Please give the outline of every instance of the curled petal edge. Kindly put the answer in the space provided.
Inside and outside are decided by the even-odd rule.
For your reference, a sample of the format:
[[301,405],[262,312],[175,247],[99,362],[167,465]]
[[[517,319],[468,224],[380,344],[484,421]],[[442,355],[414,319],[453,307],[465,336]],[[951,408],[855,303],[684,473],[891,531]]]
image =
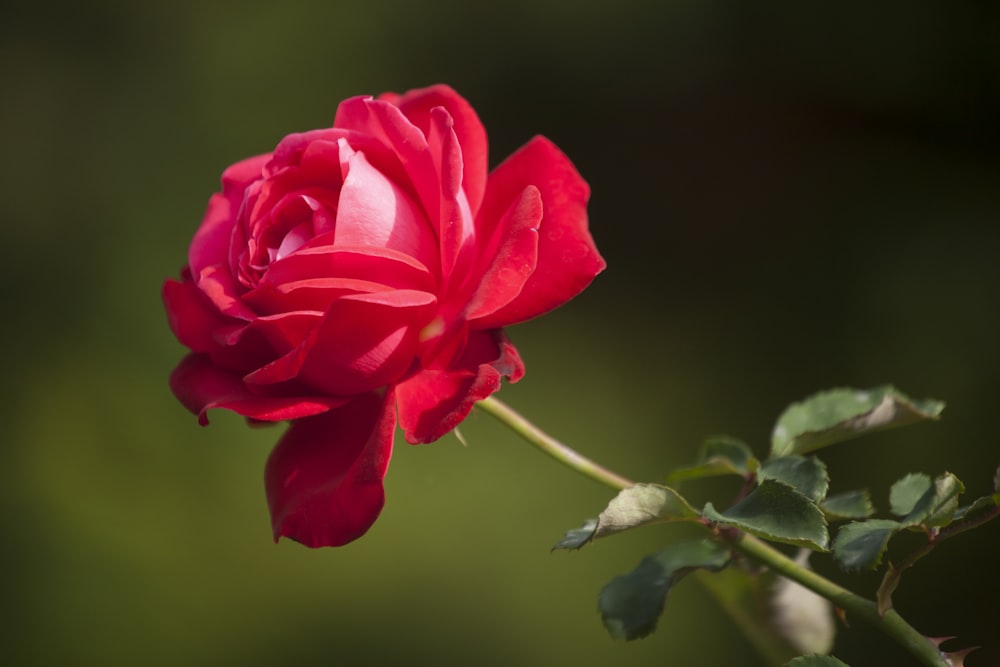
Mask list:
[[400,424],[407,442],[414,444],[428,443],[438,439],[456,427],[470,412],[474,404],[499,390],[502,378],[507,377],[511,383],[519,381],[524,376],[524,365],[516,349],[501,330],[472,332],[465,352],[460,360],[451,367],[442,369],[424,369],[397,385],[396,390]]

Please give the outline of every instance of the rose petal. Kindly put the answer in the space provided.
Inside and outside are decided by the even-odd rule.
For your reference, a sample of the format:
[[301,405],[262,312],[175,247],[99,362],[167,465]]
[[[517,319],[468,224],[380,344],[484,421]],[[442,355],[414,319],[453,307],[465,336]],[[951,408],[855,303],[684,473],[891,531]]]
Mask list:
[[466,310],[468,320],[482,319],[510,303],[520,294],[525,284],[536,268],[538,257],[538,226],[542,219],[543,209],[540,194],[534,186],[528,186],[513,203],[501,219],[492,242],[484,245],[483,259],[490,262],[474,289]]
[[197,286],[221,313],[227,316],[248,321],[254,319],[255,313],[244,304],[241,297],[245,290],[239,286],[226,266],[221,265],[207,266],[196,276]]
[[466,194],[471,212],[476,212],[481,204],[487,181],[488,157],[487,135],[478,116],[470,104],[453,89],[445,85],[436,85],[425,88],[412,90],[401,95],[387,94],[378,98],[396,105],[412,123],[429,135],[431,109],[442,106],[454,121],[454,128],[461,151],[463,166],[462,187]]
[[255,383],[278,383],[297,378],[319,392],[338,395],[360,394],[388,384],[404,373],[412,363],[420,330],[433,315],[437,300],[431,294],[409,290],[392,290],[377,293],[346,296],[333,303],[321,322],[302,345],[273,362],[246,376],[245,381]]
[[188,260],[192,275],[197,276],[208,266],[228,263],[230,243],[237,216],[246,189],[251,183],[260,178],[264,164],[270,159],[270,155],[266,154],[240,161],[226,169],[222,177],[222,192],[211,197],[201,225],[194,236],[189,249]]
[[[295,311],[260,317],[249,323],[231,330],[223,337],[219,337],[221,343],[230,346],[239,346],[245,343],[252,345],[266,345],[273,353],[268,361],[285,354],[302,344],[319,324],[323,316],[323,312]],[[246,340],[254,337],[258,340]]]
[[356,152],[350,157],[337,212],[335,235],[336,245],[384,248],[392,249],[413,257],[425,265],[434,265],[436,257],[436,238],[429,222],[401,188],[396,185],[383,174],[371,166],[363,153]]
[[400,423],[407,441],[414,444],[432,442],[453,429],[467,416],[474,403],[490,395],[499,389],[502,376],[508,376],[511,382],[516,382],[523,376],[524,368],[516,349],[500,331],[480,331],[471,333],[465,352],[451,368],[422,370],[396,385],[396,392]]
[[[399,109],[390,103],[366,97],[356,97],[344,101],[338,107],[334,123],[334,128],[350,130],[372,137],[385,146],[401,164],[429,219],[435,222],[438,218],[439,188],[437,176],[427,145],[426,137],[422,130],[411,123]],[[357,141],[349,139],[352,148],[370,154]],[[382,171],[392,176],[382,168],[381,162],[373,158],[372,162]]]
[[420,331],[433,316],[437,299],[431,294],[409,290],[393,290],[378,293],[345,297],[333,303],[315,335],[315,343],[308,352],[299,374],[300,379],[321,391],[333,394],[356,394],[366,392],[394,381],[409,369],[415,355]]
[[346,128],[328,128],[287,135],[277,146],[272,160],[265,169],[265,175],[270,176],[285,172],[290,167],[300,167],[300,179],[303,183],[330,188],[332,183],[337,190],[342,179],[340,163],[341,143],[345,141],[354,150],[364,153],[371,164],[391,180],[405,189],[407,193],[416,199],[416,191],[398,155],[382,138]]
[[490,175],[482,208],[477,219],[477,235],[489,235],[498,226],[510,204],[529,185],[537,186],[542,198],[543,218],[539,228],[538,260],[536,268],[517,297],[505,307],[470,324],[477,328],[490,328],[506,326],[530,319],[558,307],[582,291],[606,265],[598,252],[587,227],[586,204],[590,190],[567,157],[545,138],[535,137],[494,170]]
[[452,275],[457,265],[474,261],[474,246],[471,241],[475,230],[467,198],[462,188],[463,159],[451,118],[443,108],[437,107],[430,111],[430,127],[428,135],[428,145],[439,179],[440,189],[439,218],[433,221],[438,231],[441,271],[444,292],[459,287],[450,285]]
[[194,352],[207,353],[218,347],[218,343],[214,337],[214,331],[232,322],[222,316],[200,290],[194,284],[187,280],[180,282],[168,279],[163,285],[162,296],[167,314],[169,326],[179,341]]
[[326,311],[334,300],[346,295],[384,291],[391,289],[381,284],[350,278],[315,278],[285,283],[273,288],[269,286],[261,286],[245,295],[244,301],[252,306],[258,313],[279,313],[293,311]]
[[395,419],[394,398],[391,391],[384,396],[370,393],[356,398],[342,408],[293,423],[272,452],[266,466],[265,485],[275,542],[284,535],[309,547],[339,546],[355,540],[366,532],[378,517],[384,504],[383,480],[391,456]]
[[186,356],[170,376],[170,387],[182,405],[199,417],[199,424],[208,424],[207,410],[217,408],[227,409],[253,419],[263,421],[279,421],[300,418],[319,414],[345,403],[347,399],[333,397],[311,396],[275,396],[257,395],[250,392],[238,373],[219,368],[205,355],[194,354]]
[[334,247],[326,243],[327,239],[316,237],[295,253],[272,264],[262,277],[259,286],[277,289],[283,284],[318,278],[340,278],[361,280],[379,283],[395,289],[412,289],[435,292],[437,283],[427,267],[409,255],[388,248],[339,246]]

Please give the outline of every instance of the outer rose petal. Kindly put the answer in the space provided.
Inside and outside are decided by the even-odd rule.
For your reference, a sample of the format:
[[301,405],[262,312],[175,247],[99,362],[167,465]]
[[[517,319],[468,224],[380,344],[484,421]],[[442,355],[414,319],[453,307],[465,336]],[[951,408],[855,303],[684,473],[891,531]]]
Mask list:
[[486,245],[486,261],[490,261],[474,289],[466,308],[466,317],[470,320],[483,319],[513,301],[520,293],[537,266],[538,254],[538,226],[543,217],[543,208],[538,190],[533,186],[528,186],[511,205],[498,225],[496,239]]
[[180,282],[167,279],[162,287],[162,295],[170,328],[181,343],[195,352],[206,353],[218,348],[219,344],[214,337],[214,331],[230,323],[211,304],[194,284],[187,280]]
[[589,197],[589,188],[567,157],[545,137],[535,137],[495,169],[490,175],[485,198],[477,220],[477,234],[491,234],[514,199],[529,185],[537,186],[542,198],[543,218],[540,224],[537,267],[517,297],[505,307],[469,324],[478,330],[506,326],[528,320],[560,306],[582,291],[605,266],[587,228],[586,203]]
[[314,396],[269,396],[252,394],[242,381],[239,373],[228,371],[217,366],[205,355],[193,354],[186,356],[170,376],[170,385],[174,394],[185,407],[199,416],[199,422],[203,425],[208,423],[206,411],[215,408],[224,408],[258,421],[282,421],[316,415],[348,402],[345,398]]
[[517,351],[501,331],[472,332],[464,354],[451,369],[423,370],[396,386],[400,425],[408,442],[414,444],[432,442],[453,429],[467,416],[475,402],[487,397],[499,389],[501,377],[506,376],[514,383],[524,375],[524,366]]
[[374,393],[359,396],[342,408],[294,422],[270,455],[265,472],[265,485],[275,542],[284,535],[310,547],[343,545],[363,535],[376,520],[384,504],[383,480],[391,456],[395,419],[394,397],[390,390],[384,397]]

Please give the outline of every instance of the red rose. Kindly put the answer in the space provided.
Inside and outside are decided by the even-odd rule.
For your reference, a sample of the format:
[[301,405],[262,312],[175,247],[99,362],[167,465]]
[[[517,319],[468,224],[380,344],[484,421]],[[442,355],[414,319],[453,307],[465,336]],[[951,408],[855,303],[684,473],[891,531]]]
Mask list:
[[284,535],[309,546],[342,545],[359,537],[374,523],[384,503],[383,483],[397,419],[409,443],[432,442],[459,424],[475,402],[498,390],[502,375],[515,383],[525,372],[518,353],[500,329],[550,311],[578,294],[605,266],[587,230],[588,187],[567,158],[550,141],[538,136],[487,175],[487,136],[472,106],[447,86],[436,86],[406,93],[348,99],[339,105],[333,127],[285,137],[272,153],[242,161],[227,169],[191,245],[181,281],[167,280],[162,293],[172,331],[191,352],[171,375],[173,393],[206,424],[206,409],[225,408],[259,421],[293,420],[267,462],[265,481],[275,540]]

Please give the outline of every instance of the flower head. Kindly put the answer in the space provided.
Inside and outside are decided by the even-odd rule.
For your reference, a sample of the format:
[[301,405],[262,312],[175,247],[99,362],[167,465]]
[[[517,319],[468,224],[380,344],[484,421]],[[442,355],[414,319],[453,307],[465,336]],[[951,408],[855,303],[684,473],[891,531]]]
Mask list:
[[515,383],[524,373],[523,363],[501,328],[547,313],[575,296],[605,267],[587,229],[588,188],[567,157],[545,138],[536,137],[488,174],[486,133],[472,107],[450,88],[440,85],[396,95],[350,98],[339,105],[333,127],[286,136],[271,153],[241,161],[223,172],[222,191],[211,198],[179,281],[167,280],[162,293],[172,331],[191,352],[170,376],[173,393],[206,424],[206,410],[223,407],[257,421],[292,421],[267,462],[265,481],[275,540],[284,535],[312,547],[342,545],[366,533],[384,504],[383,484],[397,421],[410,443],[433,442],[462,421],[474,403],[498,390],[502,376]]

